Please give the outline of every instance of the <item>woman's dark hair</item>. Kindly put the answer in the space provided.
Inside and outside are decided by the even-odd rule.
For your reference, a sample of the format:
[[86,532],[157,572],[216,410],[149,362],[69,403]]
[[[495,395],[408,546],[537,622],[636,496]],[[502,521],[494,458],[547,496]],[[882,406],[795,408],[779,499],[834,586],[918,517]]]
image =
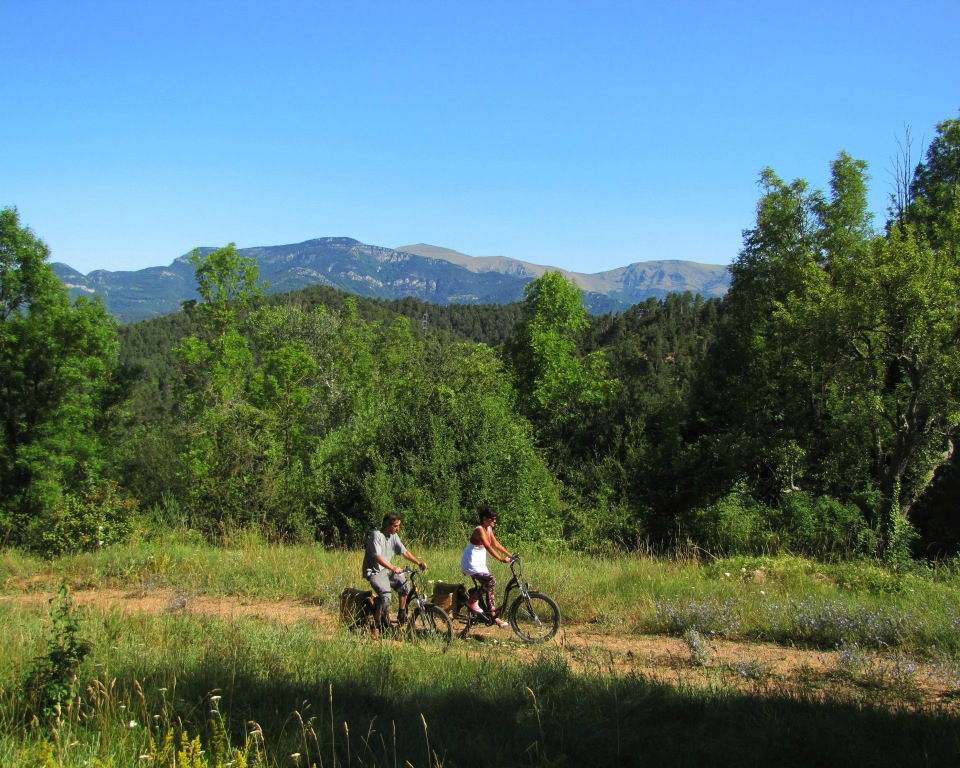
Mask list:
[[496,509],[487,504],[482,504],[478,509],[479,517],[481,522],[485,519],[498,519],[498,513]]

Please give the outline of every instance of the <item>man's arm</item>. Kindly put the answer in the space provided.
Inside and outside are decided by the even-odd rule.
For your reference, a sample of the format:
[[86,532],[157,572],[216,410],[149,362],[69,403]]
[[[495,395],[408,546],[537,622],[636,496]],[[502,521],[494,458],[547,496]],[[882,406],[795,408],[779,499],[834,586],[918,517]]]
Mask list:
[[381,555],[377,554],[375,557],[376,560],[380,565],[396,574],[396,573],[400,573],[402,569],[394,566],[389,562]]

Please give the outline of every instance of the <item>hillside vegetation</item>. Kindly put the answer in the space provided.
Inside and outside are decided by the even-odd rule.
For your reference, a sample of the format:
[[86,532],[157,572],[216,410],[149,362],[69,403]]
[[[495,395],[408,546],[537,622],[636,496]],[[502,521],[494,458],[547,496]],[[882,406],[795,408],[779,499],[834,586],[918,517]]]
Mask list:
[[831,184],[825,192],[765,170],[755,224],[747,229],[729,293],[721,300],[681,293],[648,300],[620,313],[588,315],[579,287],[551,270],[527,285],[521,302],[503,305],[433,305],[414,299],[363,299],[324,286],[265,296],[256,261],[231,245],[190,255],[198,296],[178,313],[120,328],[96,299],[71,301],[50,267],[48,249],[11,208],[3,211],[2,367],[4,392],[0,530],[6,543],[54,556],[123,541],[136,529],[186,526],[212,542],[251,527],[275,542],[354,544],[389,511],[403,511],[408,533],[432,544],[457,543],[483,502],[501,509],[504,536],[550,549],[601,552],[644,545],[658,551],[694,546],[715,554],[796,552],[824,558],[879,557],[893,566],[915,557],[951,556],[958,546],[953,445],[960,412],[960,284],[957,159],[960,155],[960,120],[941,122],[921,164],[900,179],[888,219],[878,228],[866,211],[867,168],[842,152],[831,165]]

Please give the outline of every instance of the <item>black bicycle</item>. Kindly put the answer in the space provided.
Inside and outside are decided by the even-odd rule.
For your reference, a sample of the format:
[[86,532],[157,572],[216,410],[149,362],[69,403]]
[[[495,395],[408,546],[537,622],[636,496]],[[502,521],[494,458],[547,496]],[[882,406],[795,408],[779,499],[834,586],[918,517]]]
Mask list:
[[[506,586],[501,606],[509,606],[506,612],[507,621],[514,632],[525,643],[540,643],[548,641],[556,635],[560,627],[561,617],[559,606],[551,597],[531,589],[529,583],[525,581],[520,556],[514,553],[510,560],[512,577]],[[477,597],[482,613],[477,613],[464,604],[458,605],[456,617],[466,625],[458,633],[461,638],[467,637],[472,627],[481,624],[489,626],[495,623],[496,617],[492,614],[487,597],[478,580],[474,577],[474,586],[469,593]],[[514,591],[520,592],[511,604],[510,600]]]
[[[412,639],[450,644],[454,633],[451,618],[442,608],[432,603],[427,596],[423,579],[424,567],[415,568],[408,566],[401,572],[409,577],[411,589],[407,602],[407,615],[404,622],[399,618],[390,622],[389,629],[398,635],[405,635]],[[375,631],[375,597],[371,590],[359,590],[348,588],[341,595],[341,618],[351,629]]]
[[440,607],[431,602],[428,598],[423,579],[423,573],[425,569],[422,565],[417,569],[407,566],[402,572],[410,576],[411,590],[407,603],[408,618],[406,625],[406,630],[409,636],[422,640],[441,641],[448,644],[453,638],[453,623],[448,614]]

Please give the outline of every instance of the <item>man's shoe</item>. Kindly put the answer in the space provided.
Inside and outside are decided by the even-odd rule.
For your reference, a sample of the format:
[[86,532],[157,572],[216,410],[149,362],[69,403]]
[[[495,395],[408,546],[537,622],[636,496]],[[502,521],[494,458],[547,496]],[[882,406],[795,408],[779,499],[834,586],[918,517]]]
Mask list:
[[406,624],[407,620],[407,613],[406,609],[402,609],[398,611],[397,619],[397,623],[401,626]]

